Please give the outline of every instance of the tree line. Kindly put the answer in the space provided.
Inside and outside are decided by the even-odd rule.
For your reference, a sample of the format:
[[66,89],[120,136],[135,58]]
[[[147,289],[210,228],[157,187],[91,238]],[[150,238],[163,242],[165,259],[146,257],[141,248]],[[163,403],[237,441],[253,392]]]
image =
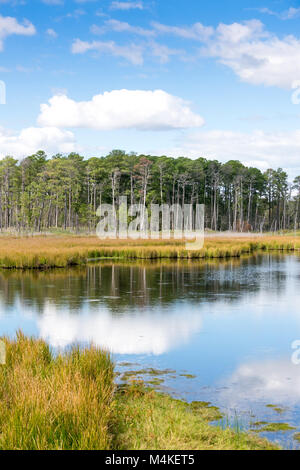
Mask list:
[[0,230],[37,231],[46,231],[50,229],[62,229],[75,231],[86,230],[93,232],[99,220],[96,213],[99,206],[104,203],[111,203],[117,211],[119,196],[127,196],[129,204],[140,204],[144,206],[152,204],[205,204],[205,225],[207,229],[215,230],[252,231],[278,231],[299,228],[300,176],[296,177],[291,184],[288,180],[288,175],[280,168],[263,172],[256,168],[244,166],[240,161],[232,160],[223,164],[215,160],[209,160],[201,157],[194,160],[185,157],[175,158],[163,156],[139,155],[118,150],[114,150],[105,157],[94,157],[87,159],[76,153],[65,155],[58,154],[48,158],[43,150],[20,161],[9,156],[0,161]]

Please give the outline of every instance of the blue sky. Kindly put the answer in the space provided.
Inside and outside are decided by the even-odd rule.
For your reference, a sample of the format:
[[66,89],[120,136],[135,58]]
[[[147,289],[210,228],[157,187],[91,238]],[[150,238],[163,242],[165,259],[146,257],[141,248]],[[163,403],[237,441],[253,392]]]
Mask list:
[[255,165],[263,169],[282,166],[293,176],[300,173],[300,108],[297,91],[300,86],[300,1],[282,1],[186,0],[0,0],[0,79],[6,84],[6,104],[0,105],[0,157],[10,154],[20,158],[41,148],[51,154],[59,152],[78,151],[87,156],[100,156],[115,148],[144,153],[213,158],[223,161],[238,159],[249,165]]

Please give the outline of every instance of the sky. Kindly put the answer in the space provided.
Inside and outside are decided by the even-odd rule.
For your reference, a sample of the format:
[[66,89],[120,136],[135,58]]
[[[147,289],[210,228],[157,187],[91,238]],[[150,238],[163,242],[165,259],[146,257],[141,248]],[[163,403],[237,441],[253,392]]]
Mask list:
[[263,170],[280,167],[286,170],[292,179],[300,173],[300,1],[204,0],[0,0],[0,158],[10,155],[20,159],[41,149],[50,155],[75,151],[87,157],[105,155],[114,149],[147,154],[216,159],[223,162],[234,159]]

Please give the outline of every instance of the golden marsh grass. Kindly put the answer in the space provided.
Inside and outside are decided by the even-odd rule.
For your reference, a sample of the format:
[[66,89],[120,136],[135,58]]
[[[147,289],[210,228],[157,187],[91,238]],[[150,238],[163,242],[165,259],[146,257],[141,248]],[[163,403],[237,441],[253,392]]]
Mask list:
[[296,236],[256,236],[227,238],[217,237],[206,238],[203,249],[196,251],[187,251],[183,241],[179,240],[101,240],[94,236],[37,236],[33,237],[0,237],[0,268],[49,268],[82,265],[94,260],[105,259],[126,260],[141,259],[139,260],[168,259],[172,260],[181,259],[223,259],[241,256],[245,254],[251,254],[258,251],[298,251],[300,247],[300,238]]

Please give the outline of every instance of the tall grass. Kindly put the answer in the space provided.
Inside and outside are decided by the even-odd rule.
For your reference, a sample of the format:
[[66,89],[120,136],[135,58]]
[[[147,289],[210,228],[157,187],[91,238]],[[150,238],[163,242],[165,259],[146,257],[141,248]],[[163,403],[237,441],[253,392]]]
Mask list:
[[0,366],[0,449],[21,449],[25,450],[52,449],[109,449],[111,441],[109,426],[113,409],[113,395],[114,391],[113,374],[113,366],[108,354],[92,348],[87,349],[81,352],[75,348],[70,353],[53,357],[48,346],[41,340],[27,339],[19,332],[16,342],[5,340],[7,352],[6,357],[6,365]]
[[6,365],[0,365],[0,450],[14,449],[27,450],[53,450],[100,449],[104,450],[167,449],[274,449],[273,445],[267,441],[246,433],[235,433],[231,430],[211,426],[209,422],[218,418],[220,412],[214,407],[204,408],[188,404],[148,389],[142,384],[125,385],[115,390],[113,365],[108,354],[93,347],[80,351],[77,347],[67,353],[53,356],[47,344],[41,340],[27,338],[19,332],[15,341],[5,339],[6,349]]
[[245,254],[251,254],[258,251],[300,251],[300,242],[299,237],[282,236],[248,237],[239,238],[235,237],[231,239],[218,237],[211,237],[206,239],[203,249],[196,251],[187,251],[182,240],[100,240],[96,237],[39,237],[23,238],[11,237],[3,237],[0,241],[0,268],[49,268],[82,265],[94,260],[105,259],[114,259],[123,260],[142,259],[146,260],[157,259],[216,259],[237,258]]

